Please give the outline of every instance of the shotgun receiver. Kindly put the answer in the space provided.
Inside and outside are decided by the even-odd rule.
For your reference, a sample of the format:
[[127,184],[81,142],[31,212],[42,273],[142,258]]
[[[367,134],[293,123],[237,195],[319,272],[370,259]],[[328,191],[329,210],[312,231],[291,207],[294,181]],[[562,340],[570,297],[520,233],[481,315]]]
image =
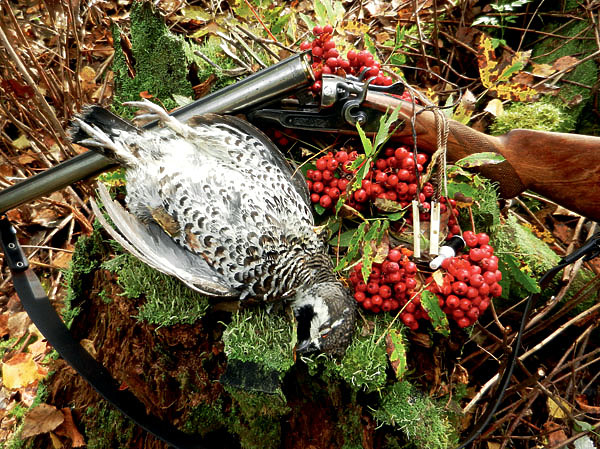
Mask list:
[[[468,155],[481,152],[492,152],[500,154],[506,159],[500,163],[479,167],[475,170],[499,185],[499,192],[503,198],[511,198],[528,189],[540,194],[564,207],[594,220],[600,220],[600,137],[519,129],[513,130],[504,135],[496,137],[479,132],[454,120],[449,120],[449,135],[447,145],[447,157],[449,162],[454,162]],[[379,121],[378,116],[399,108],[399,118],[402,122],[392,138],[402,143],[413,144],[412,116],[416,113],[415,130],[419,149],[431,153],[437,149],[437,130],[435,113],[429,109],[401,100],[383,89],[375,90],[356,80],[329,75],[323,75],[323,92],[320,110],[259,109],[251,113],[249,119],[256,122],[263,120],[276,122],[285,127],[308,130],[344,133],[356,133],[355,123],[359,121],[366,132],[376,132]]]
[[[269,123],[275,123],[287,128],[345,134],[356,134],[356,123],[360,123],[367,132],[376,132],[380,116],[399,107],[401,121],[393,139],[411,145],[414,131],[410,125],[412,115],[416,114],[415,130],[419,148],[430,153],[437,149],[437,133],[435,112],[399,99],[394,95],[403,93],[404,87],[400,82],[388,87],[374,86],[352,77],[343,78],[332,75],[323,75],[320,103],[316,103],[307,91],[314,78],[305,52],[291,57],[275,65],[256,73],[241,81],[176,110],[172,115],[184,121],[195,115],[207,113],[244,113],[250,121],[260,128]],[[502,136],[494,137],[476,131],[458,122],[449,120],[448,161],[454,162],[470,154],[481,152],[494,152],[502,155],[506,160],[498,164],[480,167],[476,170],[491,180],[498,182],[500,194],[505,198],[511,198],[528,189],[532,190],[569,209],[595,220],[600,220],[600,190],[597,183],[600,178],[600,138],[580,135],[522,130],[514,130]],[[94,176],[113,167],[113,162],[98,153],[90,151],[25,180],[0,192],[0,212],[4,212],[30,200],[50,193],[80,180]]]

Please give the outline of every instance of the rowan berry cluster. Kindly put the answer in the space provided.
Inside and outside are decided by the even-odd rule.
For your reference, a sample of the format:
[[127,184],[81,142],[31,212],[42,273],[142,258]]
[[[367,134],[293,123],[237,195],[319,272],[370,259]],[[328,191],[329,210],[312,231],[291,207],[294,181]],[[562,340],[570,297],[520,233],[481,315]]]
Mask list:
[[[364,213],[372,204],[377,205],[376,199],[388,200],[396,203],[403,208],[407,207],[417,196],[417,173],[422,173],[426,168],[429,158],[425,153],[419,153],[415,156],[407,146],[400,146],[396,148],[389,147],[382,151],[382,156],[372,163],[370,169],[361,183],[361,187],[353,191],[346,200],[346,204]],[[353,180],[356,170],[349,168],[358,155],[356,151],[349,152],[343,150],[335,152],[330,152],[316,161],[316,167],[307,171],[307,180],[312,202],[317,203],[326,209],[333,209],[338,199],[345,193],[349,183]],[[434,194],[434,185],[425,181],[418,196],[422,209],[420,216],[420,220],[429,220],[430,216],[431,201]],[[455,208],[455,201],[440,198],[440,210],[442,214],[446,212],[449,204],[453,207],[454,217],[459,213]],[[455,234],[460,232],[455,219],[449,225]],[[406,220],[411,222],[410,212]]]
[[349,277],[354,290],[354,298],[365,309],[375,313],[384,312],[394,312],[401,308],[403,309],[400,315],[402,322],[414,331],[419,327],[418,319],[430,319],[426,312],[422,307],[420,301],[420,294],[416,293],[417,283],[416,277],[418,269],[415,263],[409,259],[413,251],[401,246],[389,250],[386,260],[382,263],[374,263],[366,284],[361,273],[362,263],[356,265]]
[[438,285],[431,276],[426,281],[427,289],[438,296],[439,304],[443,311],[461,327],[471,326],[489,306],[492,297],[499,297],[502,293],[502,288],[499,283],[502,278],[502,274],[498,269],[498,257],[494,255],[494,250],[489,244],[489,236],[484,233],[475,234],[471,231],[464,231],[463,237],[470,250],[466,253],[445,259],[440,267],[446,271],[442,285]]
[[372,84],[385,86],[393,84],[393,80],[381,72],[381,65],[370,52],[365,50],[357,51],[352,50],[347,53],[347,59],[343,58],[338,50],[335,43],[332,39],[333,28],[331,25],[322,26],[314,26],[313,33],[315,37],[313,41],[305,41],[300,46],[300,50],[310,50],[313,58],[312,68],[315,75],[315,81],[310,89],[315,93],[320,93],[322,86],[321,78],[323,74],[333,74],[344,77],[348,74],[355,75],[365,73],[365,78],[373,78]]

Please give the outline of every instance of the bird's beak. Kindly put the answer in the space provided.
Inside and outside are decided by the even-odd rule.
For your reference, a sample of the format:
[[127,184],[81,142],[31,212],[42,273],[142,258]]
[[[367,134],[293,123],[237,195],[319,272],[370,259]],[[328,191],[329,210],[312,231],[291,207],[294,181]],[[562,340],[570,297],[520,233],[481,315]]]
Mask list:
[[317,349],[313,343],[309,340],[307,338],[307,340],[300,341],[296,347],[296,353],[302,353],[300,354],[311,352],[316,350]]

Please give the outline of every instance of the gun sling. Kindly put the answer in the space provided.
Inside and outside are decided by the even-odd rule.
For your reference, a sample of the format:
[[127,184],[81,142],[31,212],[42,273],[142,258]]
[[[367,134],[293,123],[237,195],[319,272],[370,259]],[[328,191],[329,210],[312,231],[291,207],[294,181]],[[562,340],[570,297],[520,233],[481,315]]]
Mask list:
[[147,413],[144,405],[128,390],[119,390],[119,384],[104,366],[95,360],[74,338],[51,304],[38,278],[29,265],[16,237],[16,232],[5,215],[0,218],[0,233],[6,261],[12,274],[15,289],[25,310],[40,332],[65,361],[74,369],[106,400],[143,429],[176,449],[202,449],[207,447],[199,443],[202,436],[186,434],[169,423]]

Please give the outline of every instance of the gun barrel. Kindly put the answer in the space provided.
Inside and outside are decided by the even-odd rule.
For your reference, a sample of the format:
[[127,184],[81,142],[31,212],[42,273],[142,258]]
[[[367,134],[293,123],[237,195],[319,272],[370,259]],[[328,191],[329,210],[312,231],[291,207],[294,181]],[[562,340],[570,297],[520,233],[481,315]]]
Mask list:
[[[255,73],[244,79],[176,110],[171,114],[184,122],[193,116],[209,113],[235,113],[289,94],[311,83],[315,79],[305,52],[288,58],[274,65]],[[88,151],[20,182],[0,192],[0,212],[5,212],[26,202],[44,196],[78,181],[95,176],[115,166],[115,162],[93,151]],[[144,126],[148,129],[154,127],[158,123],[154,122]]]

